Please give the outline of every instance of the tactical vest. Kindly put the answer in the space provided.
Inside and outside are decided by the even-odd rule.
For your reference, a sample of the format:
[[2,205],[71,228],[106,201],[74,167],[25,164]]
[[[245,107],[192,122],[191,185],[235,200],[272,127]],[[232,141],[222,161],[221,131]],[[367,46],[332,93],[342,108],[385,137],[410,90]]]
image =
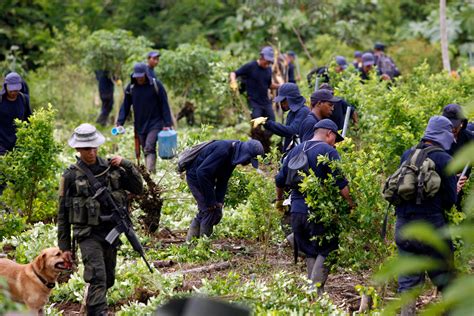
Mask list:
[[[77,225],[98,226],[101,222],[101,215],[110,215],[109,211],[95,199],[92,199],[93,195],[90,184],[85,173],[78,169],[75,165],[71,165],[69,169],[75,176],[74,184],[75,188],[75,195],[68,197],[67,205],[69,209],[69,223]],[[113,168],[109,167],[101,173],[95,176],[102,184],[105,176],[106,184],[111,193],[112,196],[118,207],[127,206],[127,194],[125,190],[121,188],[120,182],[121,174],[118,168]]]

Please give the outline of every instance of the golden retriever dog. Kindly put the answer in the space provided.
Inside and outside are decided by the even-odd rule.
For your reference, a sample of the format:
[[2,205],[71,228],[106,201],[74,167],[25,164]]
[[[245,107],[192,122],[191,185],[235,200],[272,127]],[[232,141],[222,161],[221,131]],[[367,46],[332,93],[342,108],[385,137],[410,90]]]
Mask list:
[[62,251],[56,247],[44,249],[30,264],[20,264],[8,259],[0,259],[0,278],[4,278],[7,281],[12,299],[18,302],[23,303],[32,311],[42,315],[44,305],[48,302],[50,293],[60,273],[65,270],[71,267],[71,263],[66,261],[63,257]]

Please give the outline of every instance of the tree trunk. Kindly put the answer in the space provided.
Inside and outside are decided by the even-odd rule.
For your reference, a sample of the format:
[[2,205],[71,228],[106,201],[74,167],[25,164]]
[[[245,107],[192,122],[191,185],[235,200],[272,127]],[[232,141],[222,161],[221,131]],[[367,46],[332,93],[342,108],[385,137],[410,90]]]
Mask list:
[[447,33],[446,16],[446,0],[440,0],[440,35],[441,45],[442,55],[443,67],[445,71],[451,72],[451,70],[448,49],[448,37]]

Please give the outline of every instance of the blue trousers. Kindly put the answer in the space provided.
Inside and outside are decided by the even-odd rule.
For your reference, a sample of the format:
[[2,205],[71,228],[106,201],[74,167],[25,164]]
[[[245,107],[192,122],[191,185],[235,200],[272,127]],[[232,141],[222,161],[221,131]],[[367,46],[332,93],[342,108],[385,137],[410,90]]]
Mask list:
[[[395,235],[395,240],[400,256],[404,256],[408,255],[415,256],[423,256],[432,258],[440,261],[441,266],[433,270],[426,271],[432,281],[440,291],[445,287],[454,276],[453,265],[453,245],[450,239],[445,241],[450,251],[448,255],[445,256],[429,246],[418,241],[403,239],[400,234],[403,227],[414,222],[418,221],[428,222],[437,229],[443,228],[446,224],[443,214],[438,213],[432,214],[414,214],[401,216],[397,216]],[[425,276],[425,271],[410,275],[403,275],[398,277],[399,288],[399,292],[405,292],[423,283]]]
[[275,115],[272,107],[272,103],[270,101],[270,103],[266,105],[262,105],[251,100],[249,100],[249,104],[252,110],[251,116],[253,120],[253,118],[264,117],[268,117],[268,121],[269,120],[275,121]]
[[199,237],[204,235],[209,236],[213,233],[213,227],[219,223],[222,218],[223,214],[221,208],[210,211],[208,209],[205,201],[204,196],[200,191],[198,186],[187,178],[188,188],[189,186],[190,190],[198,205],[198,213],[191,223],[191,227],[199,228]]
[[336,237],[329,240],[325,238],[314,240],[314,237],[324,237],[325,233],[325,229],[323,225],[312,221],[308,221],[308,214],[292,212],[291,215],[291,224],[295,240],[295,244],[300,252],[301,250],[307,257],[316,258],[320,255],[326,257],[328,256],[330,252],[338,248],[338,240]]

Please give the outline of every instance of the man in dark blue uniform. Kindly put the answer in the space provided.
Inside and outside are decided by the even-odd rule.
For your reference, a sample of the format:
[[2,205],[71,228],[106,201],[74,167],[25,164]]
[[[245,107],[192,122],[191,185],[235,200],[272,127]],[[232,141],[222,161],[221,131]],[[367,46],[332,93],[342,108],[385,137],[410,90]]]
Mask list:
[[109,115],[113,107],[114,98],[114,83],[108,71],[99,70],[95,72],[96,78],[98,82],[99,95],[102,103],[101,112],[99,116],[95,122],[101,125],[106,126]]
[[[29,116],[32,114],[29,97],[28,95],[21,92],[23,85],[23,81],[19,74],[12,72],[5,77],[5,81],[0,92],[0,155],[4,155],[13,149],[16,143],[16,132],[15,119],[19,119],[23,121],[27,121]],[[3,183],[0,183],[0,194],[2,193],[5,187]]]
[[189,188],[193,195],[197,203],[199,212],[193,220],[189,228],[186,239],[189,241],[194,237],[209,236],[213,233],[213,227],[219,223],[222,217],[222,208],[229,180],[233,171],[237,165],[245,165],[252,163],[253,167],[258,168],[258,162],[255,157],[264,153],[263,146],[259,141],[251,139],[250,141],[244,142],[233,140],[219,140],[213,142],[202,149],[186,171],[186,178]]
[[346,60],[345,57],[341,56],[336,56],[335,60],[336,62],[336,66],[335,71],[336,73],[340,73],[347,69],[348,65]]
[[362,52],[358,51],[356,51],[355,50],[354,55],[353,65],[355,69],[358,69],[362,67]]
[[[355,108],[344,99],[338,97],[339,101],[334,102],[334,109],[332,113],[328,118],[335,122],[339,130],[342,130],[344,126],[345,117],[348,110],[350,111],[350,117],[356,125],[358,121],[358,116]],[[319,88],[329,90],[334,93],[333,87],[326,83],[322,83]]]
[[260,124],[262,124],[266,129],[279,136],[285,137],[283,145],[283,152],[287,151],[297,144],[298,140],[298,134],[299,128],[302,122],[310,112],[309,108],[305,106],[306,99],[300,94],[298,86],[293,83],[284,83],[278,90],[278,95],[274,100],[275,103],[280,103],[281,107],[284,112],[290,112],[287,116],[285,125],[274,121],[268,120],[264,117],[260,117],[253,120],[254,128]]
[[270,120],[275,120],[275,116],[272,107],[272,103],[269,97],[269,89],[277,89],[280,85],[272,83],[272,71],[270,66],[274,61],[274,54],[272,46],[265,46],[260,52],[260,56],[258,60],[250,62],[230,74],[230,83],[231,89],[235,90],[239,89],[235,78],[241,77],[245,80],[249,105],[252,110],[251,118],[266,117]]
[[[452,145],[448,153],[453,156],[463,147],[468,144],[472,142],[474,138],[474,133],[467,129],[468,122],[467,118],[463,112],[461,107],[457,104],[449,104],[443,108],[442,115],[450,120],[453,125],[453,133],[455,140]],[[458,196],[456,206],[458,210],[462,210],[462,206],[461,204],[463,196],[463,188],[466,182],[470,175],[471,171],[471,166],[469,166],[465,175],[458,180]]]
[[[375,62],[375,58],[373,54],[369,52],[367,52],[362,55],[362,66],[358,69],[362,82],[369,79],[369,74],[374,68]],[[377,70],[378,75],[379,74],[379,70]]]
[[[426,256],[438,260],[441,264],[436,269],[427,271],[432,281],[440,291],[446,287],[453,276],[453,249],[451,239],[445,240],[448,254],[442,254],[431,247],[418,241],[404,239],[400,233],[405,226],[414,222],[423,222],[431,224],[438,231],[442,230],[446,225],[444,213],[450,209],[456,201],[457,191],[456,176],[447,174],[446,168],[452,158],[447,152],[451,147],[454,140],[452,123],[444,116],[435,116],[430,119],[421,142],[422,148],[436,146],[443,150],[429,153],[428,157],[435,163],[435,170],[441,178],[441,185],[439,191],[431,198],[423,199],[419,205],[416,200],[408,201],[402,200],[396,208],[397,222],[396,220],[395,239],[400,256],[409,255]],[[398,280],[399,286],[398,291],[403,293],[423,283],[425,273],[421,272],[417,274],[399,276]],[[401,316],[415,315],[415,302],[403,306]],[[408,159],[413,150],[409,149],[401,156],[401,163]]]
[[[305,201],[305,197],[300,191],[299,185],[295,185],[289,188],[287,186],[287,178],[289,170],[288,165],[292,158],[304,151],[307,155],[309,168],[315,172],[315,176],[323,180],[328,178],[329,174],[332,174],[335,180],[335,184],[339,189],[341,194],[348,203],[351,209],[355,207],[349,191],[348,182],[345,178],[341,176],[337,170],[332,170],[327,164],[323,163],[318,164],[318,156],[326,156],[331,160],[339,160],[340,158],[337,151],[334,147],[335,143],[343,140],[342,136],[339,135],[335,123],[328,119],[323,119],[314,126],[314,135],[312,139],[302,143],[290,151],[279,172],[275,178],[277,190],[276,201],[282,201],[284,189],[291,189],[291,224],[295,240],[295,246],[306,255],[306,261],[308,276],[315,286],[319,283],[318,294],[321,294],[324,290],[324,285],[327,279],[329,271],[328,267],[324,263],[326,258],[330,252],[338,249],[338,242],[337,238],[328,239],[326,236],[328,232],[326,227],[321,223],[316,221],[310,221],[309,216],[311,211]],[[320,240],[313,240],[318,236]]]
[[158,51],[152,51],[148,53],[147,58],[147,72],[149,76],[156,79],[156,74],[154,70],[157,65],[159,64],[160,54]]
[[123,126],[133,104],[135,122],[134,127],[139,136],[140,144],[145,154],[145,159],[147,170],[154,173],[156,164],[156,146],[158,131],[170,129],[173,124],[172,117],[165,88],[160,81],[150,76],[147,72],[147,66],[143,63],[137,63],[134,67],[134,71],[131,77],[131,83],[126,87],[125,92],[124,100],[120,110],[117,126]]
[[392,58],[385,54],[385,44],[377,42],[374,46],[374,50],[375,64],[381,76],[381,80],[391,80],[396,77],[400,76],[400,72]]
[[334,103],[338,102],[340,99],[333,96],[332,91],[325,89],[321,89],[314,92],[311,96],[311,111],[306,117],[303,121],[299,129],[299,134],[301,142],[307,141],[313,138],[314,134],[314,127],[317,122],[323,119],[329,118],[332,114],[334,110]]
[[285,54],[287,65],[288,63],[288,82],[292,83],[296,83],[296,80],[299,80],[299,72],[295,78],[295,70],[296,54],[294,51],[290,50],[291,51],[288,51],[286,55]]

